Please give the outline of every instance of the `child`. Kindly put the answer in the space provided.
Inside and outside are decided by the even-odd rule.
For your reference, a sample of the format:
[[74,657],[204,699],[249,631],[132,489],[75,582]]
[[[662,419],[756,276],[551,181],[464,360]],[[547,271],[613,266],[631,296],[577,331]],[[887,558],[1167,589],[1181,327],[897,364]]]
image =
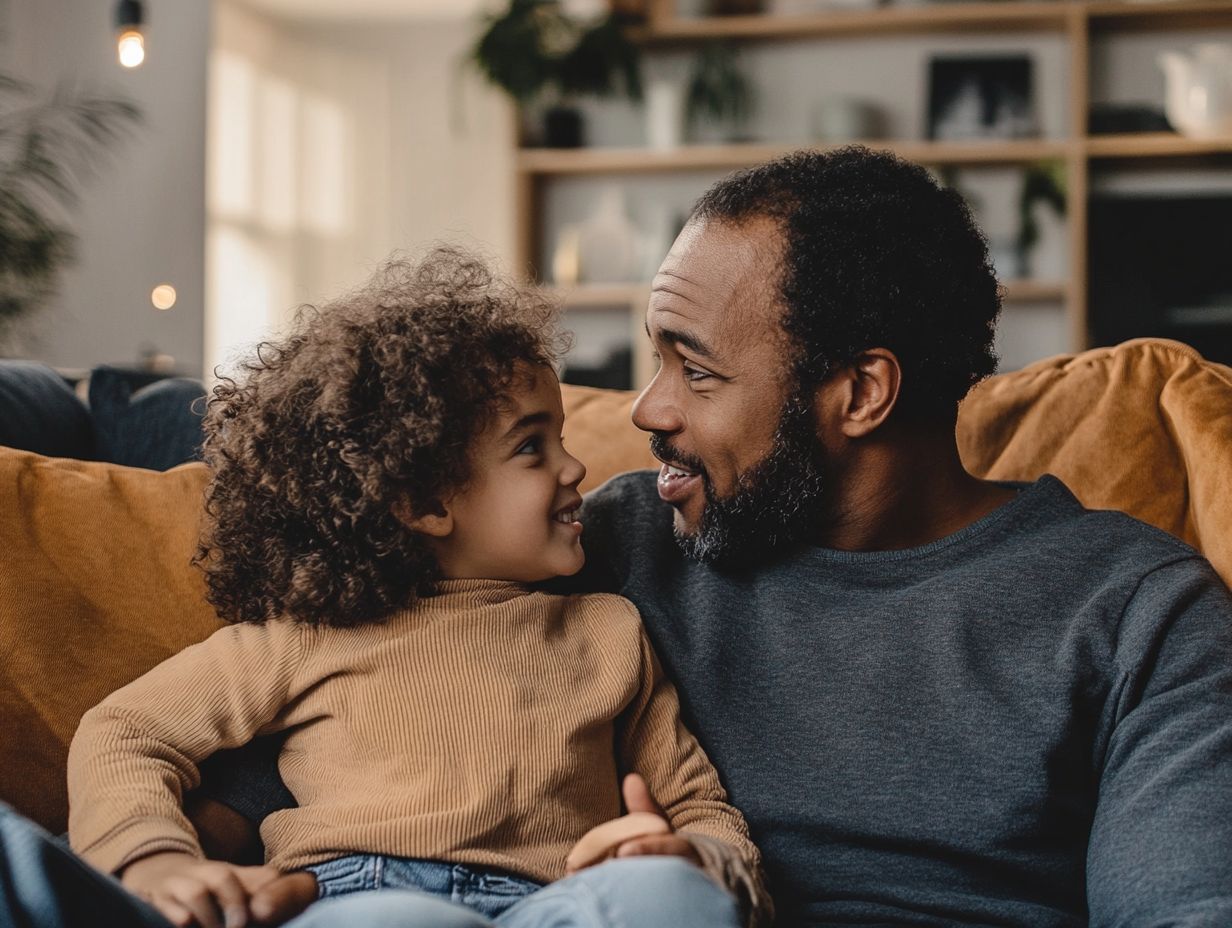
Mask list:
[[[181,805],[206,756],[267,733],[288,732],[278,767],[299,805],[268,816],[261,828],[270,866],[314,871],[323,897],[367,889],[409,889],[312,906],[302,920],[414,926],[594,924],[593,899],[606,893],[629,907],[628,920],[646,926],[735,925],[734,897],[750,923],[768,917],[758,853],[704,753],[679,720],[677,696],[660,669],[632,604],[614,595],[552,596],[526,586],[582,568],[579,484],[585,468],[564,449],[552,308],[535,295],[496,283],[480,262],[443,248],[416,266],[391,261],[365,289],[304,319],[295,335],[259,349],[243,383],[224,381],[214,392],[206,419],[207,529],[199,553],[212,603],[231,624],[118,691],[85,716],[69,751],[70,836],[74,849],[180,924],[243,925],[254,883],[243,869],[206,861]],[[659,857],[591,864],[647,849],[699,863],[704,870]],[[621,775],[630,812],[620,818]]]

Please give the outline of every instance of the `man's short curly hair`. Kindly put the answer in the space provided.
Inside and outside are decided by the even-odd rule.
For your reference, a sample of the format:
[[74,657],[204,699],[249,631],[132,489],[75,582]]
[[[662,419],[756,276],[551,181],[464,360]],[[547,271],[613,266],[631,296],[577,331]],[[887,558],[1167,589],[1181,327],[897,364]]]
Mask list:
[[443,499],[469,481],[473,441],[501,409],[502,401],[532,366],[554,364],[565,344],[555,328],[556,308],[540,294],[497,279],[481,261],[456,249],[439,248],[418,263],[394,257],[363,288],[320,308],[304,307],[289,338],[261,344],[234,379],[224,379],[214,389],[206,413],[204,456],[213,473],[206,495],[206,525],[195,561],[205,569],[209,600],[225,620],[259,622],[279,617],[339,627],[379,621],[431,591],[440,571],[426,541],[395,518],[394,505],[406,500],[415,514],[435,511]]
[[862,351],[878,346],[893,351],[903,369],[903,382],[897,409],[908,414],[951,417],[970,388],[997,368],[992,339],[1002,300],[985,240],[964,201],[955,191],[939,186],[924,168],[887,153],[852,146],[828,152],[801,151],[734,174],[712,186],[695,205],[693,219],[739,222],[762,215],[778,223],[784,243],[778,290],[784,306],[782,324],[795,349],[795,375],[801,392],[815,386],[835,364],[851,363]]

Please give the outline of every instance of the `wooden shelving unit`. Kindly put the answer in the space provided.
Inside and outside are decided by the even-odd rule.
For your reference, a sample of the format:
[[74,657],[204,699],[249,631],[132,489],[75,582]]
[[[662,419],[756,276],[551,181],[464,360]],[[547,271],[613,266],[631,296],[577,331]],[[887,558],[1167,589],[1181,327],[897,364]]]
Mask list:
[[[1232,25],[1232,0],[995,0],[891,6],[865,11],[837,11],[795,16],[758,15],[697,18],[677,17],[674,0],[651,0],[647,25],[636,30],[636,38],[649,48],[684,45],[718,39],[741,42],[873,37],[882,35],[1053,32],[1064,36],[1069,50],[1068,135],[1064,138],[972,143],[878,140],[866,144],[930,166],[1012,165],[1048,161],[1063,161],[1067,173],[1070,276],[1065,282],[1007,281],[1006,300],[1062,302],[1066,312],[1072,349],[1087,347],[1087,203],[1092,164],[1114,161],[1222,161],[1232,157],[1232,139],[1197,140],[1170,133],[1088,136],[1086,122],[1090,99],[1090,49],[1093,38],[1116,32]],[[640,148],[522,149],[516,161],[520,229],[518,237],[521,267],[534,263],[538,227],[537,206],[542,188],[554,178],[584,175],[640,175],[702,170],[730,170],[756,164],[809,145],[762,143],[681,147],[667,152]],[[576,288],[560,295],[567,306],[632,306],[649,292],[645,285]]]

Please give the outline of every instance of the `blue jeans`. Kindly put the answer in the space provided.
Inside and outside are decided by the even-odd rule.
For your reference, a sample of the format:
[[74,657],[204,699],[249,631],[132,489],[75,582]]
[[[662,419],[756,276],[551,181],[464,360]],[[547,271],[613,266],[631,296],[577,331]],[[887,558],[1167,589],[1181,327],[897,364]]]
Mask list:
[[36,825],[0,802],[0,926],[7,928],[92,928],[103,925],[130,928],[170,928],[171,924],[150,906],[128,892],[115,880],[95,870]]
[[288,924],[287,928],[350,928],[568,928],[737,928],[741,922],[733,898],[695,866],[675,857],[644,857],[609,861],[543,887],[531,881],[502,873],[440,862],[357,854],[310,868],[317,875],[321,900]]
[[[612,861],[543,887],[507,875],[427,862],[428,872],[415,868],[426,862],[402,861],[407,868],[381,865],[381,880],[395,872],[446,875],[448,891],[414,876],[398,887],[367,891],[365,863],[346,878],[342,865],[322,882],[326,896],[289,924],[297,928],[492,928],[675,928],[737,928],[739,921],[733,899],[693,865],[675,858],[644,857]],[[151,907],[125,890],[119,882],[98,872],[33,823],[0,802],[0,925],[4,928],[96,928],[101,925],[129,928],[170,928],[170,923]],[[470,880],[455,877],[460,869],[477,878]],[[346,881],[358,876],[358,886],[346,890]]]

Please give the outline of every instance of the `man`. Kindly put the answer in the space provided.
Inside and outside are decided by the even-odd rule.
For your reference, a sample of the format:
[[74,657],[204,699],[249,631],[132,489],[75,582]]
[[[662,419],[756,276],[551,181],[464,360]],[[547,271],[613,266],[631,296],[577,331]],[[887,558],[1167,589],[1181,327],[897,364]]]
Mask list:
[[621,592],[638,606],[695,731],[764,852],[781,925],[1232,925],[1232,602],[1203,558],[1173,538],[1120,514],[1087,512],[1054,477],[1023,487],[980,482],[961,467],[954,436],[957,403],[994,365],[991,342],[1000,299],[984,241],[956,193],[938,188],[924,170],[886,155],[851,149],[831,154],[799,153],[729,177],[704,195],[655,279],[645,324],[661,365],[633,411],[663,469],[619,476],[589,496],[583,512],[588,563],[578,585]]
[[[1206,561],[1178,541],[1122,515],[1086,512],[1053,477],[1025,487],[978,482],[961,468],[954,437],[956,406],[969,387],[993,370],[992,336],[1000,299],[984,241],[957,195],[938,188],[923,170],[886,155],[850,149],[830,154],[798,153],[722,180],[703,197],[656,278],[645,321],[662,366],[633,411],[663,469],[618,477],[590,495],[583,512],[588,563],[578,585],[621,592],[637,604],[694,729],[763,850],[781,925],[1224,925],[1232,921],[1232,605]],[[310,899],[311,884],[290,876],[257,894],[253,909],[287,911]]]

